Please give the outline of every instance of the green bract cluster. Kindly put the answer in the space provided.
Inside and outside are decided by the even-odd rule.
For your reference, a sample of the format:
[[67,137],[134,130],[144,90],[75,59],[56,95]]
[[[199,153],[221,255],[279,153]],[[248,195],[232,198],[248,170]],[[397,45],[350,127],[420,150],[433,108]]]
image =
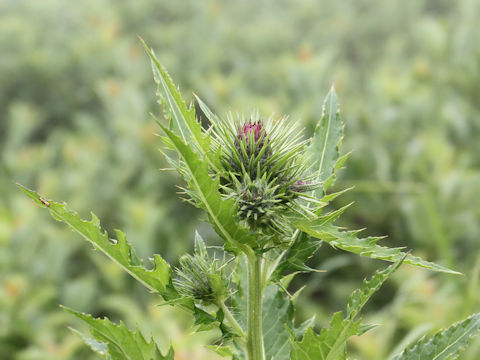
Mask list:
[[312,198],[305,193],[316,188],[318,184],[312,176],[307,176],[307,163],[305,159],[305,152],[307,141],[302,140],[302,132],[297,125],[286,118],[275,119],[271,117],[263,119],[255,114],[247,118],[228,116],[224,119],[220,118],[212,124],[212,149],[214,153],[219,153],[221,167],[219,171],[221,190],[225,196],[233,198],[237,207],[238,220],[247,224],[250,229],[270,238],[272,234],[279,235],[276,240],[282,240],[284,235],[291,235],[292,229],[285,217],[292,212],[305,216],[312,213],[306,205]]
[[176,269],[176,278],[172,281],[176,289],[182,296],[189,297],[206,305],[216,303],[227,297],[227,290],[229,286],[228,279],[225,273],[226,261],[220,261],[214,257],[210,257],[207,251],[204,243],[197,234],[195,245],[195,251],[194,255],[186,254],[179,259],[180,266]]

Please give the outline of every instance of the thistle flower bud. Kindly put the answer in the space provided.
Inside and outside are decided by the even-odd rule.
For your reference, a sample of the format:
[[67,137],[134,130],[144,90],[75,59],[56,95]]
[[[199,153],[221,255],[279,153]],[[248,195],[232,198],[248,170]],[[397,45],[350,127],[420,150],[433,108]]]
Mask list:
[[271,118],[261,119],[257,116],[253,116],[248,120],[228,118],[219,122],[214,128],[214,142],[215,150],[221,154],[221,163],[225,172],[220,173],[222,190],[226,196],[234,198],[238,208],[238,219],[248,225],[252,230],[265,235],[271,235],[273,231],[278,234],[284,234],[290,231],[286,215],[291,212],[308,213],[308,208],[304,204],[307,200],[303,194],[319,186],[306,176],[306,170],[303,155],[306,142],[301,140],[301,133],[295,125],[287,123],[285,118],[276,121]]
[[228,287],[228,281],[224,273],[224,263],[220,263],[216,258],[211,259],[206,250],[203,242],[197,234],[195,254],[193,256],[189,254],[182,256],[179,261],[180,267],[175,269],[176,276],[173,283],[177,291],[183,296],[189,297],[206,305],[216,303],[218,299],[225,298]]

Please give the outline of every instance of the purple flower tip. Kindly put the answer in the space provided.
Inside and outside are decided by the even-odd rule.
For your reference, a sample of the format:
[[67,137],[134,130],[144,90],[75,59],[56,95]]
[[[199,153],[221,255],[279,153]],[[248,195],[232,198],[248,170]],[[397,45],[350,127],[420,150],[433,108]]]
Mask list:
[[244,124],[242,128],[239,129],[238,136],[239,139],[246,138],[248,138],[250,133],[253,133],[255,142],[257,142],[261,136],[263,128],[261,122],[257,121],[258,122],[251,123],[251,122]]

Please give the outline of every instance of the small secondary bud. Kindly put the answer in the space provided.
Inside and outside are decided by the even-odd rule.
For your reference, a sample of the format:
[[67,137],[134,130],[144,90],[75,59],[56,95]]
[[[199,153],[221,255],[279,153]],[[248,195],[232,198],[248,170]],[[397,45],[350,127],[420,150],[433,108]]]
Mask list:
[[180,294],[191,298],[206,305],[215,303],[220,298],[224,297],[228,287],[228,282],[225,276],[222,263],[219,267],[217,259],[211,259],[206,252],[196,252],[193,256],[188,254],[181,257],[179,261],[180,267],[176,269],[176,277],[173,281],[174,286]]

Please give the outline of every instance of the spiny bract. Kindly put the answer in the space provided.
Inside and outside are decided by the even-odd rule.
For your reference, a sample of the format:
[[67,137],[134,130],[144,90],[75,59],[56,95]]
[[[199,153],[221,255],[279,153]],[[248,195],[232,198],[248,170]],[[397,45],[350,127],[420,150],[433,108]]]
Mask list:
[[288,213],[293,212],[299,213],[303,216],[309,213],[308,208],[304,203],[310,199],[306,193],[312,190],[318,185],[312,178],[307,175],[304,152],[307,142],[302,139],[302,133],[296,124],[291,123],[285,118],[275,119],[271,117],[262,120],[258,115],[253,115],[247,119],[230,115],[223,119],[219,119],[213,125],[213,150],[220,154],[221,171],[220,176],[221,189],[226,197],[232,197],[238,207],[238,219],[246,224],[254,231],[267,236],[274,235],[288,234],[291,230],[285,217]]
[[215,258],[211,258],[207,251],[204,243],[197,233],[195,243],[195,251],[193,255],[187,254],[183,256],[179,259],[179,266],[176,270],[176,276],[173,283],[177,291],[182,295],[201,302],[207,305],[217,302],[227,296],[228,283],[229,281],[225,273],[225,267],[226,263],[224,259],[221,261]]

